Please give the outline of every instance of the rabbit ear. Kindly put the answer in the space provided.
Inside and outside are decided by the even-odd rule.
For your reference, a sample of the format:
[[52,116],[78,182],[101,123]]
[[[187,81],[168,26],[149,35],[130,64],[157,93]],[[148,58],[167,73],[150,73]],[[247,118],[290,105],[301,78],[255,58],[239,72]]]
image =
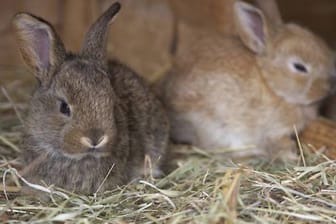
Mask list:
[[105,63],[106,61],[106,54],[107,48],[106,50],[107,40],[107,29],[110,22],[115,16],[119,11],[121,7],[120,3],[116,2],[105,11],[90,28],[88,32],[85,37],[84,43],[82,47],[81,54],[85,57],[89,58]]
[[258,6],[263,12],[267,18],[268,18],[271,23],[277,26],[283,24],[282,18],[276,0],[256,0],[256,2]]
[[41,81],[46,78],[50,70],[55,68],[60,65],[63,61],[65,57],[65,51],[64,46],[62,42],[56,33],[51,26],[46,22],[41,19],[26,13],[20,13],[15,16],[13,20],[13,24],[18,41],[20,52],[25,62],[28,66],[34,73],[37,78]]
[[251,50],[256,53],[260,54],[265,52],[267,47],[268,33],[267,25],[264,17],[261,11],[253,6],[249,4],[242,2],[236,2],[234,5],[235,21],[237,28],[238,33],[244,44]]

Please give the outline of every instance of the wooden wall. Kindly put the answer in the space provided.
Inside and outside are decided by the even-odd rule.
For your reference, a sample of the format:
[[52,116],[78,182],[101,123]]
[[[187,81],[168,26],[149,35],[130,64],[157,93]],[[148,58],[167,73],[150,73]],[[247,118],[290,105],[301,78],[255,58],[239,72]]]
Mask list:
[[[161,71],[163,67],[167,67],[170,60],[169,50],[172,33],[172,15],[169,8],[164,0],[120,0],[123,6],[123,8],[110,29],[110,33],[108,49],[111,57],[116,57],[142,74],[146,74],[150,80],[151,75]],[[23,11],[32,13],[41,17],[53,24],[63,40],[67,49],[73,51],[79,51],[83,37],[89,26],[100,14],[104,10],[116,0],[7,0],[3,0],[0,9],[0,33],[1,37],[0,46],[0,66],[10,66],[23,65],[15,42],[15,37],[11,28],[11,18],[18,12]]]
[[[161,73],[169,66],[170,60],[169,50],[173,31],[173,16],[167,4],[166,0],[120,0],[123,5],[123,9],[115,22],[112,26],[109,44],[109,51],[111,55],[118,58],[143,75],[151,79],[152,75]],[[64,41],[67,48],[74,51],[79,50],[83,36],[89,25],[101,12],[105,8],[115,0],[2,0],[0,10],[0,33],[1,37],[0,46],[0,66],[22,65],[16,46],[14,37],[11,30],[10,21],[13,15],[19,11],[27,11],[40,16],[54,24],[56,29],[60,34]],[[283,16],[288,21],[293,21],[306,26],[320,35],[328,41],[330,45],[336,47],[336,0],[278,0]],[[203,8],[194,4],[190,6],[190,10],[203,10]],[[204,18],[212,17],[210,13],[206,10]],[[232,1],[230,0],[208,0],[211,1]],[[221,17],[214,17],[217,22]],[[202,1],[196,0],[197,3]]]

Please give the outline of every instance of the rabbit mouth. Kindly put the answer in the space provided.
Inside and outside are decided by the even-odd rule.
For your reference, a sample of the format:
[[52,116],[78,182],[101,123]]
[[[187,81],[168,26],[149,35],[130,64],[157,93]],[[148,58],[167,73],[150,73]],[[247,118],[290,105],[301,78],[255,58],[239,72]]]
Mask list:
[[90,148],[87,150],[87,154],[90,155],[91,155],[95,157],[106,157],[110,156],[110,153],[105,149],[107,148],[98,148],[92,147],[94,148]]
[[81,159],[85,157],[94,157],[98,158],[107,157],[111,155],[111,150],[112,141],[110,141],[110,137],[106,135],[103,135],[98,138],[91,138],[83,136],[78,139],[69,139],[72,141],[66,141],[64,145],[60,148],[63,150],[60,150],[63,155],[68,158],[75,159]]
[[95,148],[87,148],[81,152],[77,153],[71,153],[63,152],[62,154],[66,157],[70,159],[80,160],[89,157],[93,157],[99,159],[99,158],[103,158],[111,156],[111,153],[106,150],[106,148],[97,149]]

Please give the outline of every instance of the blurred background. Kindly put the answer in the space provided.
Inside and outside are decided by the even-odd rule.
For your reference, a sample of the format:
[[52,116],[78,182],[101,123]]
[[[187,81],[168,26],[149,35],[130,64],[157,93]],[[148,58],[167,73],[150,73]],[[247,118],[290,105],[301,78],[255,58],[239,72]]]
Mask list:
[[[109,44],[109,53],[130,66],[142,75],[149,79],[168,68],[170,63],[170,56],[169,52],[171,40],[173,35],[173,15],[166,0],[120,0],[123,5],[123,9],[111,28],[111,32]],[[80,47],[84,35],[89,26],[113,0],[32,0],[2,0],[0,11],[0,31],[1,35],[0,48],[0,66],[23,66],[19,56],[10,24],[11,19],[16,12],[26,11],[44,18],[54,25],[64,41],[68,50],[77,51]],[[336,0],[279,0],[278,3],[284,19],[298,23],[307,27],[324,38],[332,47],[336,47]],[[188,4],[188,10],[197,12],[201,21],[207,20],[217,22],[222,10],[219,3],[231,0],[215,0],[203,1],[195,0],[193,4]],[[187,4],[192,1],[186,0]],[[220,7],[210,7],[216,5]]]
[[[142,74],[152,74],[159,70],[169,60],[167,50],[172,24],[172,17],[169,9],[164,0],[121,0],[123,7],[111,30],[109,45],[109,52],[116,56]],[[11,28],[11,19],[17,12],[24,11],[40,16],[51,23],[59,34],[64,42],[67,49],[73,51],[79,51],[83,37],[89,26],[102,12],[106,8],[114,1],[112,0],[39,0],[3,0],[0,9],[0,31],[1,35],[0,48],[0,66],[23,66],[15,41],[15,37]],[[150,63],[143,63],[150,60]]]
[[[232,10],[227,5],[234,0],[120,0],[123,6],[117,18],[111,26],[108,47],[109,56],[114,57],[126,64],[150,81],[154,80],[169,69],[171,64],[171,48],[174,37],[174,12],[193,25],[211,27],[220,32],[231,26],[226,21],[230,21]],[[6,94],[0,94],[0,100],[10,113],[14,112],[10,108],[8,95],[13,97],[17,103],[26,102],[35,81],[33,75],[28,75],[25,67],[20,57],[15,41],[15,37],[11,28],[11,19],[17,12],[24,11],[40,16],[52,24],[63,40],[67,49],[73,51],[79,51],[83,37],[89,26],[114,0],[2,0],[0,10],[0,85],[2,93],[7,92]],[[307,27],[325,39],[334,50],[336,46],[336,0],[278,0],[280,10],[285,21],[291,21]],[[334,98],[329,105],[336,105],[336,98]],[[330,109],[336,116],[336,106]],[[173,8],[169,6],[169,1],[173,4]]]

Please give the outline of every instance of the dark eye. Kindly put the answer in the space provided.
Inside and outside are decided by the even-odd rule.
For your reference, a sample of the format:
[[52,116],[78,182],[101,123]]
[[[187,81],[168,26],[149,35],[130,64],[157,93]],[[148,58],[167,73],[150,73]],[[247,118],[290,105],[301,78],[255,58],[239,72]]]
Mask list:
[[60,106],[60,112],[65,115],[68,116],[70,116],[71,111],[70,110],[69,106],[66,102],[62,100]]
[[303,64],[299,63],[294,63],[294,68],[299,72],[306,73],[309,71],[307,69]]

